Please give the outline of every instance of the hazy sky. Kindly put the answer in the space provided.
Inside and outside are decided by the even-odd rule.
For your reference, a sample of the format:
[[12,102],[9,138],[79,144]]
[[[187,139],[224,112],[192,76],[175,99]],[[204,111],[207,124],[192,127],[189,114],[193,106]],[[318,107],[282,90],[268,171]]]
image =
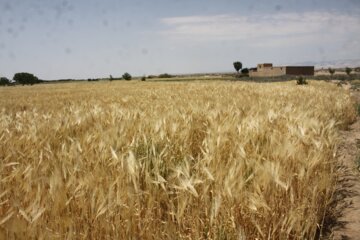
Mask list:
[[251,67],[260,62],[272,62],[276,64],[290,64],[299,62],[347,59],[358,59],[360,55],[360,0],[279,0],[275,1],[263,0],[86,0],[0,0],[0,76],[12,77],[17,72],[32,72],[41,79],[82,78],[120,76],[126,71],[134,75],[146,75],[150,74],[233,71],[232,62],[236,60],[242,61],[244,67]]

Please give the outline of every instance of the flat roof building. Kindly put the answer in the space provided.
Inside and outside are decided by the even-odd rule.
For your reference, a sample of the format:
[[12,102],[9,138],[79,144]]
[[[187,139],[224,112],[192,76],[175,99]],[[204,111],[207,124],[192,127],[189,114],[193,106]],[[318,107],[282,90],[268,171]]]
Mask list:
[[271,77],[289,75],[304,75],[313,76],[314,74],[314,66],[280,66],[274,67],[272,63],[262,63],[264,64],[259,64],[258,63],[257,68],[254,68],[250,69],[249,74],[250,77]]

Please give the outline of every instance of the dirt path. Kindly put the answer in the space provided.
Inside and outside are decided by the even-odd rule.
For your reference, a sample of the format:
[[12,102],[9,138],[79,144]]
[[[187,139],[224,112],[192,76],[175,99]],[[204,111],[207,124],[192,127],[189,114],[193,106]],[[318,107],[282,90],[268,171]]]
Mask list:
[[[340,240],[354,239],[355,240],[360,239],[360,164],[360,117],[358,117],[356,122],[352,125],[351,125],[349,130],[341,132],[342,142],[339,148],[338,154],[341,167],[338,169],[344,173],[340,181],[339,191],[336,195],[337,199],[340,204],[338,204],[337,209],[341,215],[337,219],[332,235],[333,239]],[[350,91],[357,104],[360,104],[360,91]]]

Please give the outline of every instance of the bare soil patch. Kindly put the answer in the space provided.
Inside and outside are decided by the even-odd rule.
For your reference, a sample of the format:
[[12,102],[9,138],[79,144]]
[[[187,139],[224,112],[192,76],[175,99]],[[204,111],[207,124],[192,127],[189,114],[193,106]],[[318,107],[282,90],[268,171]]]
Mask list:
[[[332,234],[332,238],[337,240],[339,239],[343,240],[348,239],[360,239],[360,164],[360,121],[360,117],[357,117],[357,121],[350,126],[347,130],[341,132],[341,143],[338,150],[339,162],[340,165],[339,170],[343,173],[339,181],[339,190],[336,195],[337,201],[340,202],[337,206],[338,215]],[[360,104],[360,91],[351,91],[351,94],[356,104]]]

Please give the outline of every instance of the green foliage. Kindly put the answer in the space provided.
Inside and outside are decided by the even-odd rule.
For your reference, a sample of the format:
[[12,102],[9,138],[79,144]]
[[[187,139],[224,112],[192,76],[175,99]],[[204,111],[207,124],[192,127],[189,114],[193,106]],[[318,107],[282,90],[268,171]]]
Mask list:
[[27,84],[32,85],[41,82],[37,77],[30,73],[23,72],[21,73],[16,73],[13,78],[16,82],[23,85]]
[[122,77],[124,80],[131,80],[132,78],[132,76],[128,73],[127,72],[123,74]]
[[297,85],[305,85],[309,83],[307,82],[305,77],[301,76],[300,75],[297,79]]
[[335,69],[331,68],[328,69],[328,70],[331,75],[333,75],[335,73]]
[[245,75],[249,74],[249,69],[247,68],[243,68],[241,71],[242,74],[247,74]]
[[11,83],[9,79],[5,77],[1,77],[0,80],[0,86],[12,85],[11,84]]
[[109,78],[110,81],[113,81],[114,79],[112,75],[110,75]]
[[172,78],[173,76],[169,74],[165,73],[161,74],[157,77],[160,78]]
[[144,75],[141,79],[141,81],[146,81],[146,77]]
[[233,63],[233,65],[236,71],[239,72],[240,70],[241,68],[242,70],[242,63],[238,61],[237,61]]
[[348,67],[346,67],[345,70],[346,74],[349,76],[352,71],[352,69]]

